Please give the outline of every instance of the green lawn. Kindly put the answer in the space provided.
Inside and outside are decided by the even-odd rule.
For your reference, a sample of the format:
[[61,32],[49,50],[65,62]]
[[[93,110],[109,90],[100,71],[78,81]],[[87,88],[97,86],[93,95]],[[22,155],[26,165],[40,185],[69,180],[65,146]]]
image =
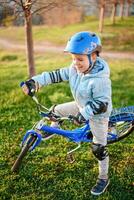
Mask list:
[[[34,41],[42,43],[46,41],[59,45],[65,45],[69,37],[73,34],[78,31],[93,31],[97,32],[100,36],[101,37],[104,50],[121,51],[133,51],[134,47],[134,41],[133,43],[134,33],[134,28],[133,21],[134,23],[134,18],[133,16],[131,17],[125,18],[121,20],[117,18],[116,20],[116,24],[112,25],[110,20],[109,19],[105,19],[104,26],[104,32],[101,34],[98,33],[98,20],[92,17],[87,18],[86,20],[80,23],[75,24],[66,26],[64,27],[60,27],[50,26],[52,27],[44,26],[34,26],[33,29],[33,33]],[[4,28],[0,28],[0,39],[5,38],[11,40],[12,42],[17,41],[24,43],[25,37],[25,31],[24,27],[8,27]]]
[[[0,78],[1,82],[0,86],[1,96],[1,120],[0,149],[0,199],[5,200],[13,199],[14,200],[38,200],[92,200],[96,198],[91,195],[90,191],[96,180],[98,173],[97,162],[91,152],[89,144],[83,144],[81,149],[75,153],[76,162],[73,164],[66,163],[66,153],[69,148],[74,146],[74,144],[61,137],[57,136],[44,144],[43,141],[40,146],[24,160],[20,172],[16,174],[11,173],[11,168],[19,152],[19,145],[22,137],[25,133],[26,130],[30,129],[35,122],[40,119],[35,108],[33,103],[30,98],[23,95],[19,87],[19,83],[27,78],[26,60],[24,54],[15,52],[14,53],[2,51],[0,55]],[[106,193],[97,198],[100,200],[132,200],[134,196],[134,153],[132,149],[134,145],[134,134],[119,143],[109,146],[110,158],[110,179],[111,183]],[[133,105],[134,94],[133,90],[134,70],[134,62],[127,60],[114,60],[110,59],[108,60],[111,70],[111,74],[113,93],[113,103],[114,107]],[[52,85],[43,88],[38,95],[41,102],[47,106],[72,100],[72,98],[68,84],[64,83]],[[36,71],[38,73],[44,70],[50,70],[58,68],[60,66],[67,66],[70,62],[70,58],[67,56],[55,54],[45,54],[45,56],[37,54],[36,57]]]

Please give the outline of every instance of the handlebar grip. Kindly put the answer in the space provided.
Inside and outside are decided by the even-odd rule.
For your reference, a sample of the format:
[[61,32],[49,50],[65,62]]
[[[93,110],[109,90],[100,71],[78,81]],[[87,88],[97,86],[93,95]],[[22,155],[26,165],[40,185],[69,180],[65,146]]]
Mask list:
[[20,84],[20,87],[24,87],[22,86],[26,85],[29,91],[28,94],[29,96],[33,97],[35,93],[35,85],[31,83],[28,81],[24,82],[23,80]]
[[24,87],[22,86],[26,84],[25,83],[23,80],[20,84],[20,87]]

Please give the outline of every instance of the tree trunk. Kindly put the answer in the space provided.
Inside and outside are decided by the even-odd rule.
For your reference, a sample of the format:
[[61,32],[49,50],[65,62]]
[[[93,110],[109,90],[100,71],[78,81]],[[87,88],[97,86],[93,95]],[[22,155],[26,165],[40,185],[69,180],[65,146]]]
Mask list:
[[126,10],[126,16],[128,17],[129,16],[129,12],[131,1],[129,0],[127,1]]
[[26,8],[28,9],[25,9],[25,20],[26,36],[26,43],[27,47],[26,50],[27,56],[28,68],[28,72],[29,78],[30,78],[35,75],[34,57],[33,44],[32,26],[32,22],[31,13],[30,9]]
[[99,20],[99,32],[102,33],[103,31],[104,15],[105,5],[105,0],[101,1],[100,15]]
[[112,24],[115,24],[115,19],[116,11],[117,3],[113,3],[113,5],[111,17]]
[[124,0],[120,0],[120,19],[123,19],[123,15],[124,5]]

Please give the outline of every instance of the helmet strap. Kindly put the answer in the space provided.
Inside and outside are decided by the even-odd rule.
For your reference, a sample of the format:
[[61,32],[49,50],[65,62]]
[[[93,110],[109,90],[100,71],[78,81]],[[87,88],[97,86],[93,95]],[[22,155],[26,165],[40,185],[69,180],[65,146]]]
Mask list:
[[87,55],[89,60],[89,68],[83,73],[85,74],[89,73],[92,69],[94,67],[95,61],[94,63],[91,59],[91,55]]
[[87,54],[89,61],[89,66],[92,66],[92,61],[90,53],[88,56]]

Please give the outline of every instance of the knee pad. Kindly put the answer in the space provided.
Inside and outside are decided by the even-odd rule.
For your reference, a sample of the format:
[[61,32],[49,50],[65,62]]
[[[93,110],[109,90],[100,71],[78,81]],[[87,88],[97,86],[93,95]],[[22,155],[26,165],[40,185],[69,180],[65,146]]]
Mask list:
[[101,161],[105,159],[108,155],[108,152],[106,146],[104,146],[100,144],[93,143],[92,146],[92,151],[94,155],[97,159]]

